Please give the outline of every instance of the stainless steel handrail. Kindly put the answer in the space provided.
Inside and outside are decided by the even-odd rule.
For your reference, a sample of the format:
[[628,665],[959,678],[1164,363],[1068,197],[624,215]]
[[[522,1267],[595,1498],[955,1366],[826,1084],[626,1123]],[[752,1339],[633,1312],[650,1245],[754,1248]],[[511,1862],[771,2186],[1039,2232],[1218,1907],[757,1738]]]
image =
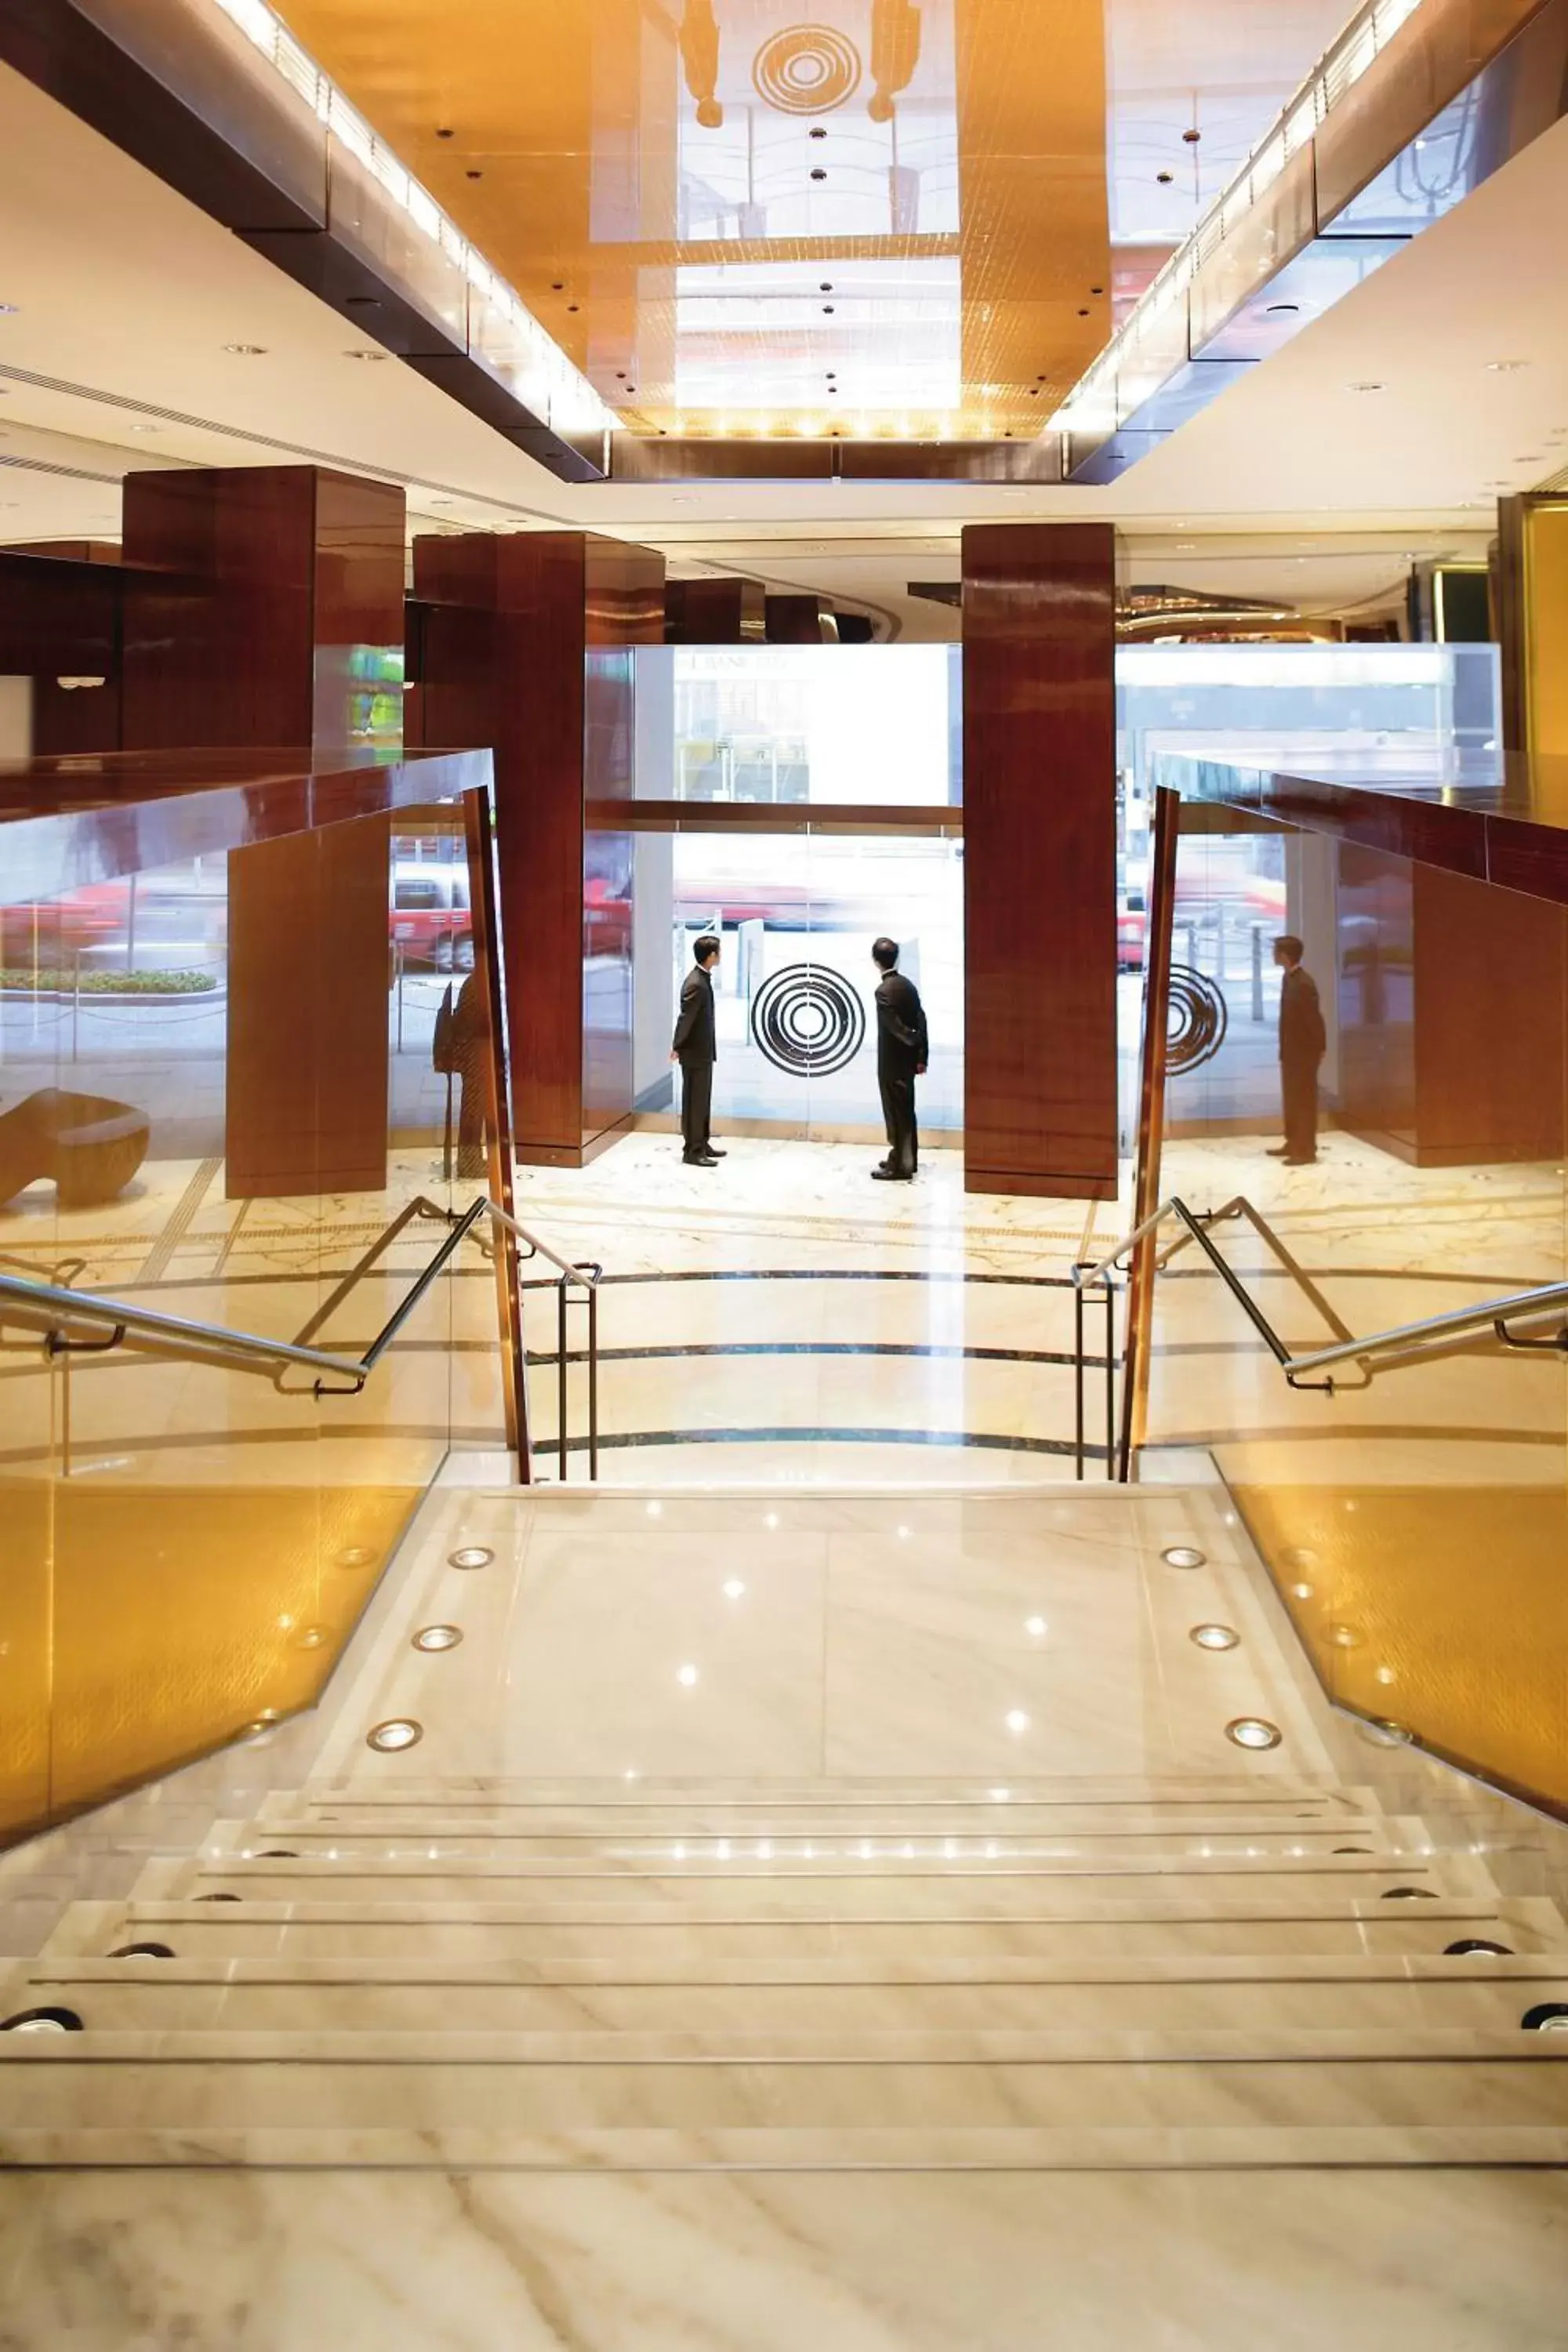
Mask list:
[[[1078,1475],[1082,1477],[1086,1449],[1083,1433],[1083,1390],[1087,1367],[1081,1314],[1081,1300],[1098,1286],[1108,1299],[1108,1326],[1114,1318],[1112,1277],[1131,1252],[1173,1218],[1184,1228],[1184,1239],[1194,1240],[1274,1357],[1291,1388],[1334,1394],[1333,1378],[1314,1378],[1343,1364],[1396,1363],[1432,1340],[1461,1337],[1489,1328],[1501,1344],[1519,1352],[1568,1353],[1568,1329],[1551,1341],[1516,1338],[1507,1328],[1511,1320],[1531,1320],[1554,1310],[1568,1309],[1568,1282],[1542,1285],[1362,1337],[1346,1337],[1331,1346],[1298,1355],[1280,1339],[1249,1289],[1215,1245],[1209,1226],[1237,1212],[1258,1216],[1244,1199],[1206,1215],[1194,1212],[1177,1196],[1171,1196],[1098,1263],[1073,1267],[1072,1279],[1079,1302],[1076,1374],[1078,1389]],[[1112,1361],[1115,1351],[1108,1330],[1107,1361]],[[1108,1475],[1114,1475],[1108,1443]]]
[[[568,1475],[566,1294],[572,1284],[585,1289],[588,1306],[588,1449],[590,1478],[596,1476],[598,1465],[597,1299],[602,1266],[568,1261],[496,1202],[484,1196],[451,1220],[447,1234],[364,1351],[356,1359],[304,1344],[178,1316],[98,1293],[0,1273],[0,1299],[33,1317],[48,1316],[67,1324],[95,1323],[111,1327],[108,1340],[71,1340],[52,1325],[44,1336],[44,1351],[51,1357],[108,1352],[132,1334],[186,1350],[246,1359],[272,1367],[275,1385],[289,1367],[314,1372],[313,1391],[318,1397],[358,1394],[395,1337],[465,1239],[483,1217],[505,1226],[528,1250],[559,1269],[559,1462],[562,1479]],[[397,1223],[418,1212],[447,1217],[452,1213],[423,1201],[413,1203]]]

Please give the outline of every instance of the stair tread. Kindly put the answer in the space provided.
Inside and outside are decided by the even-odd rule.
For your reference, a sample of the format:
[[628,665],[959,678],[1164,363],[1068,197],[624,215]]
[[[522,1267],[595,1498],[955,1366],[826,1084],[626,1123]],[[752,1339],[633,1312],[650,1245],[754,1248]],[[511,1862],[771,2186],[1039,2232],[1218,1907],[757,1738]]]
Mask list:
[[0,2127],[0,2163],[9,2168],[395,2168],[402,2170],[652,2171],[739,2170],[850,2171],[866,2168],[911,2171],[1301,2168],[1441,2166],[1557,2168],[1568,2164],[1568,2129],[1553,2126],[1517,2125],[919,2128],[855,2127],[680,2130],[633,2127],[549,2133],[433,2128],[268,2128]]

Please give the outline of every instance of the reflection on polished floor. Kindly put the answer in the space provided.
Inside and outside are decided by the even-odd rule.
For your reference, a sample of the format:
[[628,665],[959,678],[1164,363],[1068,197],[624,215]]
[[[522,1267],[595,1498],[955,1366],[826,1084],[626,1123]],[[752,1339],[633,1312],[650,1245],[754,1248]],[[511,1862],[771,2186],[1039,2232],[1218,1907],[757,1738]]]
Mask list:
[[[1568,1994],[1568,1928],[1555,1902],[1521,1884],[1504,1808],[1433,1764],[1356,1743],[1314,1695],[1232,1514],[1205,1492],[962,1496],[505,1493],[437,1491],[337,1688],[325,1741],[244,1810],[157,1846],[131,1885],[68,1904],[39,1953],[0,1972],[5,2011],[68,2010],[82,2032],[9,2037],[0,2048],[0,2207],[8,2344],[111,2352],[242,2339],[250,2352],[410,2343],[604,2346],[605,2352],[952,2352],[1051,2343],[1238,2352],[1258,2343],[1376,2352],[1417,2336],[1434,2352],[1555,2345],[1568,2237],[1568,2043],[1519,2021]],[[1272,1726],[1279,1744],[1249,1753],[1226,1736],[1243,1717]],[[1196,1624],[1226,1627],[1228,1649],[1194,1643]]]
[[[574,1256],[601,1260],[608,1276],[601,1307],[603,1475],[606,1479],[920,1482],[1058,1477],[1068,1465],[1072,1414],[1070,1265],[1097,1237],[1116,1237],[1116,1208],[964,1194],[961,1154],[926,1148],[911,1187],[871,1183],[875,1147],[731,1138],[720,1171],[686,1169],[671,1139],[647,1131],[628,1137],[584,1171],[519,1171],[519,1214]],[[536,1377],[533,1406],[543,1444],[553,1427],[552,1383]],[[553,1345],[542,1300],[531,1336],[536,1349]]]

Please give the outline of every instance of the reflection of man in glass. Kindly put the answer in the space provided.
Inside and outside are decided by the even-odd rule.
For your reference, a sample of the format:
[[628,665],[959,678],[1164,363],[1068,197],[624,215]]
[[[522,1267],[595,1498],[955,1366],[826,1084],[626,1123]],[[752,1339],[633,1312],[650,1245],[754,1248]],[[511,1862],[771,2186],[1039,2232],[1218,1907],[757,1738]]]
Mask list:
[[711,0],[686,0],[679,40],[688,88],[697,102],[697,121],[703,128],[721,128],[725,110],[715,96],[720,59],[720,35]]
[[1285,1141],[1270,1152],[1289,1166],[1310,1165],[1317,1158],[1319,1071],[1326,1048],[1326,1033],[1317,985],[1302,967],[1303,941],[1294,935],[1282,935],[1275,943],[1274,961],[1283,971],[1279,1029]]
[[920,10],[913,0],[874,0],[871,36],[871,67],[875,88],[867,108],[872,121],[890,121],[896,114],[896,99],[911,81],[919,62],[921,37]]
[[930,1057],[927,1023],[917,989],[898,969],[899,944],[884,935],[873,942],[872,956],[880,976],[875,995],[878,1021],[878,1073],[889,1146],[888,1157],[872,1172],[875,1181],[911,1181],[918,1166],[918,1130],[915,1105],[915,1077],[925,1073]]
[[682,1130],[684,1164],[711,1168],[727,1154],[714,1148],[710,1136],[713,1072],[716,1056],[716,1018],[711,974],[720,961],[721,941],[711,933],[704,933],[694,943],[695,961],[682,985],[670,1059],[679,1063],[682,1076]]

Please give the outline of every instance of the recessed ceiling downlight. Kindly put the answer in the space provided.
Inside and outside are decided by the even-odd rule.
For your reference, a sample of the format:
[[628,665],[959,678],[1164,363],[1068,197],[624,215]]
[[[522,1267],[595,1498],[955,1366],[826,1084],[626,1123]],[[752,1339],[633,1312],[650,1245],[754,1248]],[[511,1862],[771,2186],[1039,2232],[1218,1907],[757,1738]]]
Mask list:
[[424,1627],[413,1638],[412,1644],[418,1652],[437,1653],[451,1650],[459,1644],[463,1638],[461,1629],[449,1623],[438,1623]]
[[242,341],[226,342],[223,348],[227,354],[242,356],[259,356],[266,355],[267,348]]
[[113,1959],[122,1959],[134,1958],[170,1958],[175,1957],[172,1947],[157,1942],[136,1942],[111,1950],[108,1957]]
[[1568,2002],[1549,2001],[1535,2005],[1525,2012],[1521,2021],[1522,2030],[1557,2033],[1568,2033]]
[[22,2033],[57,2033],[84,2031],[82,2018],[74,2011],[61,2007],[40,2007],[18,2012],[0,2022],[0,2032]]
[[1165,1565],[1181,1570],[1195,1570],[1206,1565],[1206,1555],[1195,1547],[1184,1545],[1174,1545],[1163,1549],[1161,1557]]
[[1197,1646],[1209,1652],[1224,1652],[1235,1649],[1240,1644],[1240,1636],[1234,1628],[1219,1623],[1205,1623],[1191,1628],[1189,1638]]
[[1231,1721],[1226,1727],[1226,1737],[1237,1745],[1250,1751],[1262,1751],[1274,1748],[1281,1745],[1282,1734],[1277,1726],[1263,1718],[1245,1717]]
[[448,1556],[448,1565],[462,1570],[471,1570],[480,1569],[491,1563],[494,1558],[493,1549],[479,1545],[466,1545],[459,1548]]
[[423,1737],[423,1727],[410,1718],[392,1718],[378,1724],[366,1736],[366,1744],[379,1752],[389,1753],[402,1752],[416,1745]]
[[1445,1956],[1457,1957],[1497,1957],[1512,1956],[1512,1948],[1492,1939],[1469,1937],[1457,1940],[1445,1947]]

